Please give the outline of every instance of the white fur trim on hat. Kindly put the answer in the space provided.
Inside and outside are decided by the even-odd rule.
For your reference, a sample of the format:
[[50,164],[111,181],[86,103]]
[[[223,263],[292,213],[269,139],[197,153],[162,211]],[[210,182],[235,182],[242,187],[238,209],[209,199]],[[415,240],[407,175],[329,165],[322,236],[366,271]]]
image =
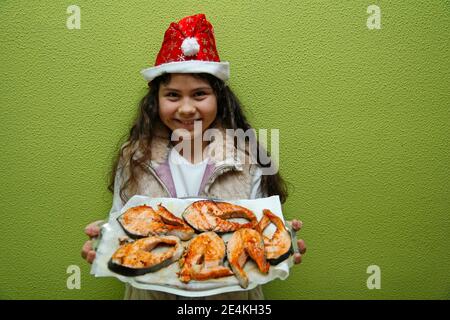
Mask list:
[[228,80],[230,75],[229,62],[217,62],[211,61],[191,60],[186,61],[181,61],[173,62],[162,64],[158,66],[147,68],[140,71],[146,81],[150,81],[164,73],[207,73],[211,74],[224,81]]

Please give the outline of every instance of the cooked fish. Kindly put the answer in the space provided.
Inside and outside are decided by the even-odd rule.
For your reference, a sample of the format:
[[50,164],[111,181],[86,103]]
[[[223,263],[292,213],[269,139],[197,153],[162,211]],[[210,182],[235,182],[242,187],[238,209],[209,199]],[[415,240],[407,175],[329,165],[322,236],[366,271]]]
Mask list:
[[182,240],[186,240],[191,239],[195,232],[190,226],[185,223],[183,219],[177,217],[160,204],[158,204],[158,211],[154,211],[152,207],[144,205],[130,208],[122,215],[117,219],[129,237],[136,238],[146,237],[150,235],[173,235],[178,237]]
[[243,228],[234,232],[227,244],[227,258],[234,273],[242,287],[247,289],[249,280],[247,275],[244,270],[244,266],[247,261],[248,257],[255,261],[260,271],[265,274],[268,273],[270,266],[266,261],[262,236],[257,230],[247,228]]
[[178,260],[182,255],[184,250],[180,238],[173,236],[153,236],[140,239],[132,243],[127,243],[119,247],[112,256],[108,264],[109,269],[114,272],[127,276],[136,276],[145,274],[150,272],[154,272],[169,265]]
[[258,230],[262,233],[271,222],[276,226],[276,230],[271,237],[263,236],[266,257],[270,264],[276,265],[288,258],[293,252],[291,237],[290,233],[286,228],[282,220],[268,209],[263,209],[263,216],[258,225]]
[[[221,233],[230,232],[243,228],[253,228],[257,226],[257,219],[253,212],[241,206],[240,206],[225,202],[216,202],[209,200],[200,200],[193,203],[186,208],[182,216],[189,225],[195,229],[202,232],[207,231],[213,231]],[[240,223],[226,220],[231,218],[244,218],[250,221],[247,223]]]
[[224,277],[233,275],[232,271],[223,265],[223,261],[225,256],[225,245],[223,240],[214,232],[205,232],[192,239],[183,257],[180,261],[180,268],[179,277],[180,281],[186,283],[192,280],[205,280]]

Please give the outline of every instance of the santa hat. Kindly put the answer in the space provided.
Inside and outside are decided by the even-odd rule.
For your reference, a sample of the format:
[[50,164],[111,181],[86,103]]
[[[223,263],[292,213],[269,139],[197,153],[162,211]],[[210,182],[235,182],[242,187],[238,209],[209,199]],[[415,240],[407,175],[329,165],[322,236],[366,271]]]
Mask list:
[[225,81],[229,78],[229,62],[221,62],[216,47],[213,27],[203,13],[182,18],[178,23],[171,23],[164,36],[163,42],[154,66],[149,68],[143,69],[141,73],[146,81],[150,81],[164,73],[209,73]]

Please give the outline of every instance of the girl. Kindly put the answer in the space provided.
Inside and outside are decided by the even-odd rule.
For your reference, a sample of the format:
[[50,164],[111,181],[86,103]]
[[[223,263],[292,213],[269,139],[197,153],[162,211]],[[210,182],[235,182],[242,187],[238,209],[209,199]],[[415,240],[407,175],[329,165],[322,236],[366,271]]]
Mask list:
[[[113,167],[109,189],[114,194],[111,212],[119,212],[129,198],[136,194],[146,195],[152,197],[208,197],[226,199],[251,199],[279,194],[282,204],[286,201],[287,193],[284,181],[278,173],[267,175],[263,174],[264,167],[258,158],[245,156],[252,155],[247,145],[243,147],[236,144],[235,139],[227,139],[228,129],[241,129],[245,131],[251,128],[244,115],[239,101],[225,81],[229,78],[229,62],[221,62],[216,49],[213,28],[202,13],[184,18],[177,23],[172,23],[166,31],[162,47],[157,57],[155,66],[142,71],[143,76],[148,82],[149,90],[146,96],[141,100],[137,117],[130,131],[127,142],[122,146]],[[137,289],[127,285],[124,299],[172,299],[183,298],[171,294]],[[263,299],[262,288],[259,286],[253,290],[236,292],[207,297],[209,299]],[[95,252],[92,248],[91,241],[87,241],[82,250],[82,255],[90,264],[95,257]],[[94,222],[86,227],[85,233],[91,238],[99,235],[99,222]],[[301,263],[301,255],[307,250],[303,240],[298,240],[299,251],[294,256],[294,263]],[[205,132],[210,129],[214,129],[221,134],[210,140],[202,139]],[[294,230],[298,231],[302,223],[295,219],[292,223]],[[251,158],[257,161],[244,161]]]

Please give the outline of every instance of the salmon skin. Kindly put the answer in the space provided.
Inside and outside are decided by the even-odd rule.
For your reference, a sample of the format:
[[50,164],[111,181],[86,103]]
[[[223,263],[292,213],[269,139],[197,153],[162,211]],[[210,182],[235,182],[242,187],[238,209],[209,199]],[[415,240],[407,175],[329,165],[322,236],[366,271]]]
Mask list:
[[293,249],[291,237],[290,233],[286,228],[282,220],[268,209],[263,209],[263,216],[259,223],[257,228],[260,232],[262,234],[269,224],[272,223],[275,225],[277,229],[271,237],[263,236],[264,245],[265,249],[265,254],[268,261],[271,265],[276,265],[285,260],[293,253]]
[[215,232],[205,232],[192,239],[182,259],[180,259],[180,271],[178,274],[180,281],[187,283],[192,280],[196,280],[201,281],[211,279],[224,277],[233,275],[232,271],[223,265],[223,261],[225,256],[225,243]]
[[[220,233],[232,232],[241,228],[255,228],[258,224],[257,219],[253,212],[246,208],[226,202],[217,202],[210,200],[202,200],[194,202],[185,209],[182,215],[184,219],[191,227],[200,232],[214,231]],[[231,218],[244,218],[250,221],[243,224],[226,220]]]
[[249,256],[255,262],[262,273],[267,274],[269,270],[270,266],[265,257],[264,243],[261,234],[256,230],[247,228],[243,228],[234,232],[227,244],[227,258],[234,273],[238,280],[241,287],[246,288],[248,287],[249,280],[247,275],[244,270],[244,266]]
[[[179,238],[174,236],[150,236],[152,237],[143,238],[131,243],[127,243],[119,247],[112,256],[108,264],[108,268],[112,271],[125,276],[137,276],[156,271],[169,265],[178,260],[183,254],[183,247]],[[155,248],[162,245],[169,248],[157,251]]]
[[189,240],[195,233],[191,227],[185,223],[183,219],[177,217],[170,212],[162,205],[158,203],[158,210],[154,211],[152,207],[144,205],[133,207],[129,209],[122,215],[118,219],[118,221],[128,236],[135,239],[145,237],[152,235],[173,235],[178,237],[182,240]]

